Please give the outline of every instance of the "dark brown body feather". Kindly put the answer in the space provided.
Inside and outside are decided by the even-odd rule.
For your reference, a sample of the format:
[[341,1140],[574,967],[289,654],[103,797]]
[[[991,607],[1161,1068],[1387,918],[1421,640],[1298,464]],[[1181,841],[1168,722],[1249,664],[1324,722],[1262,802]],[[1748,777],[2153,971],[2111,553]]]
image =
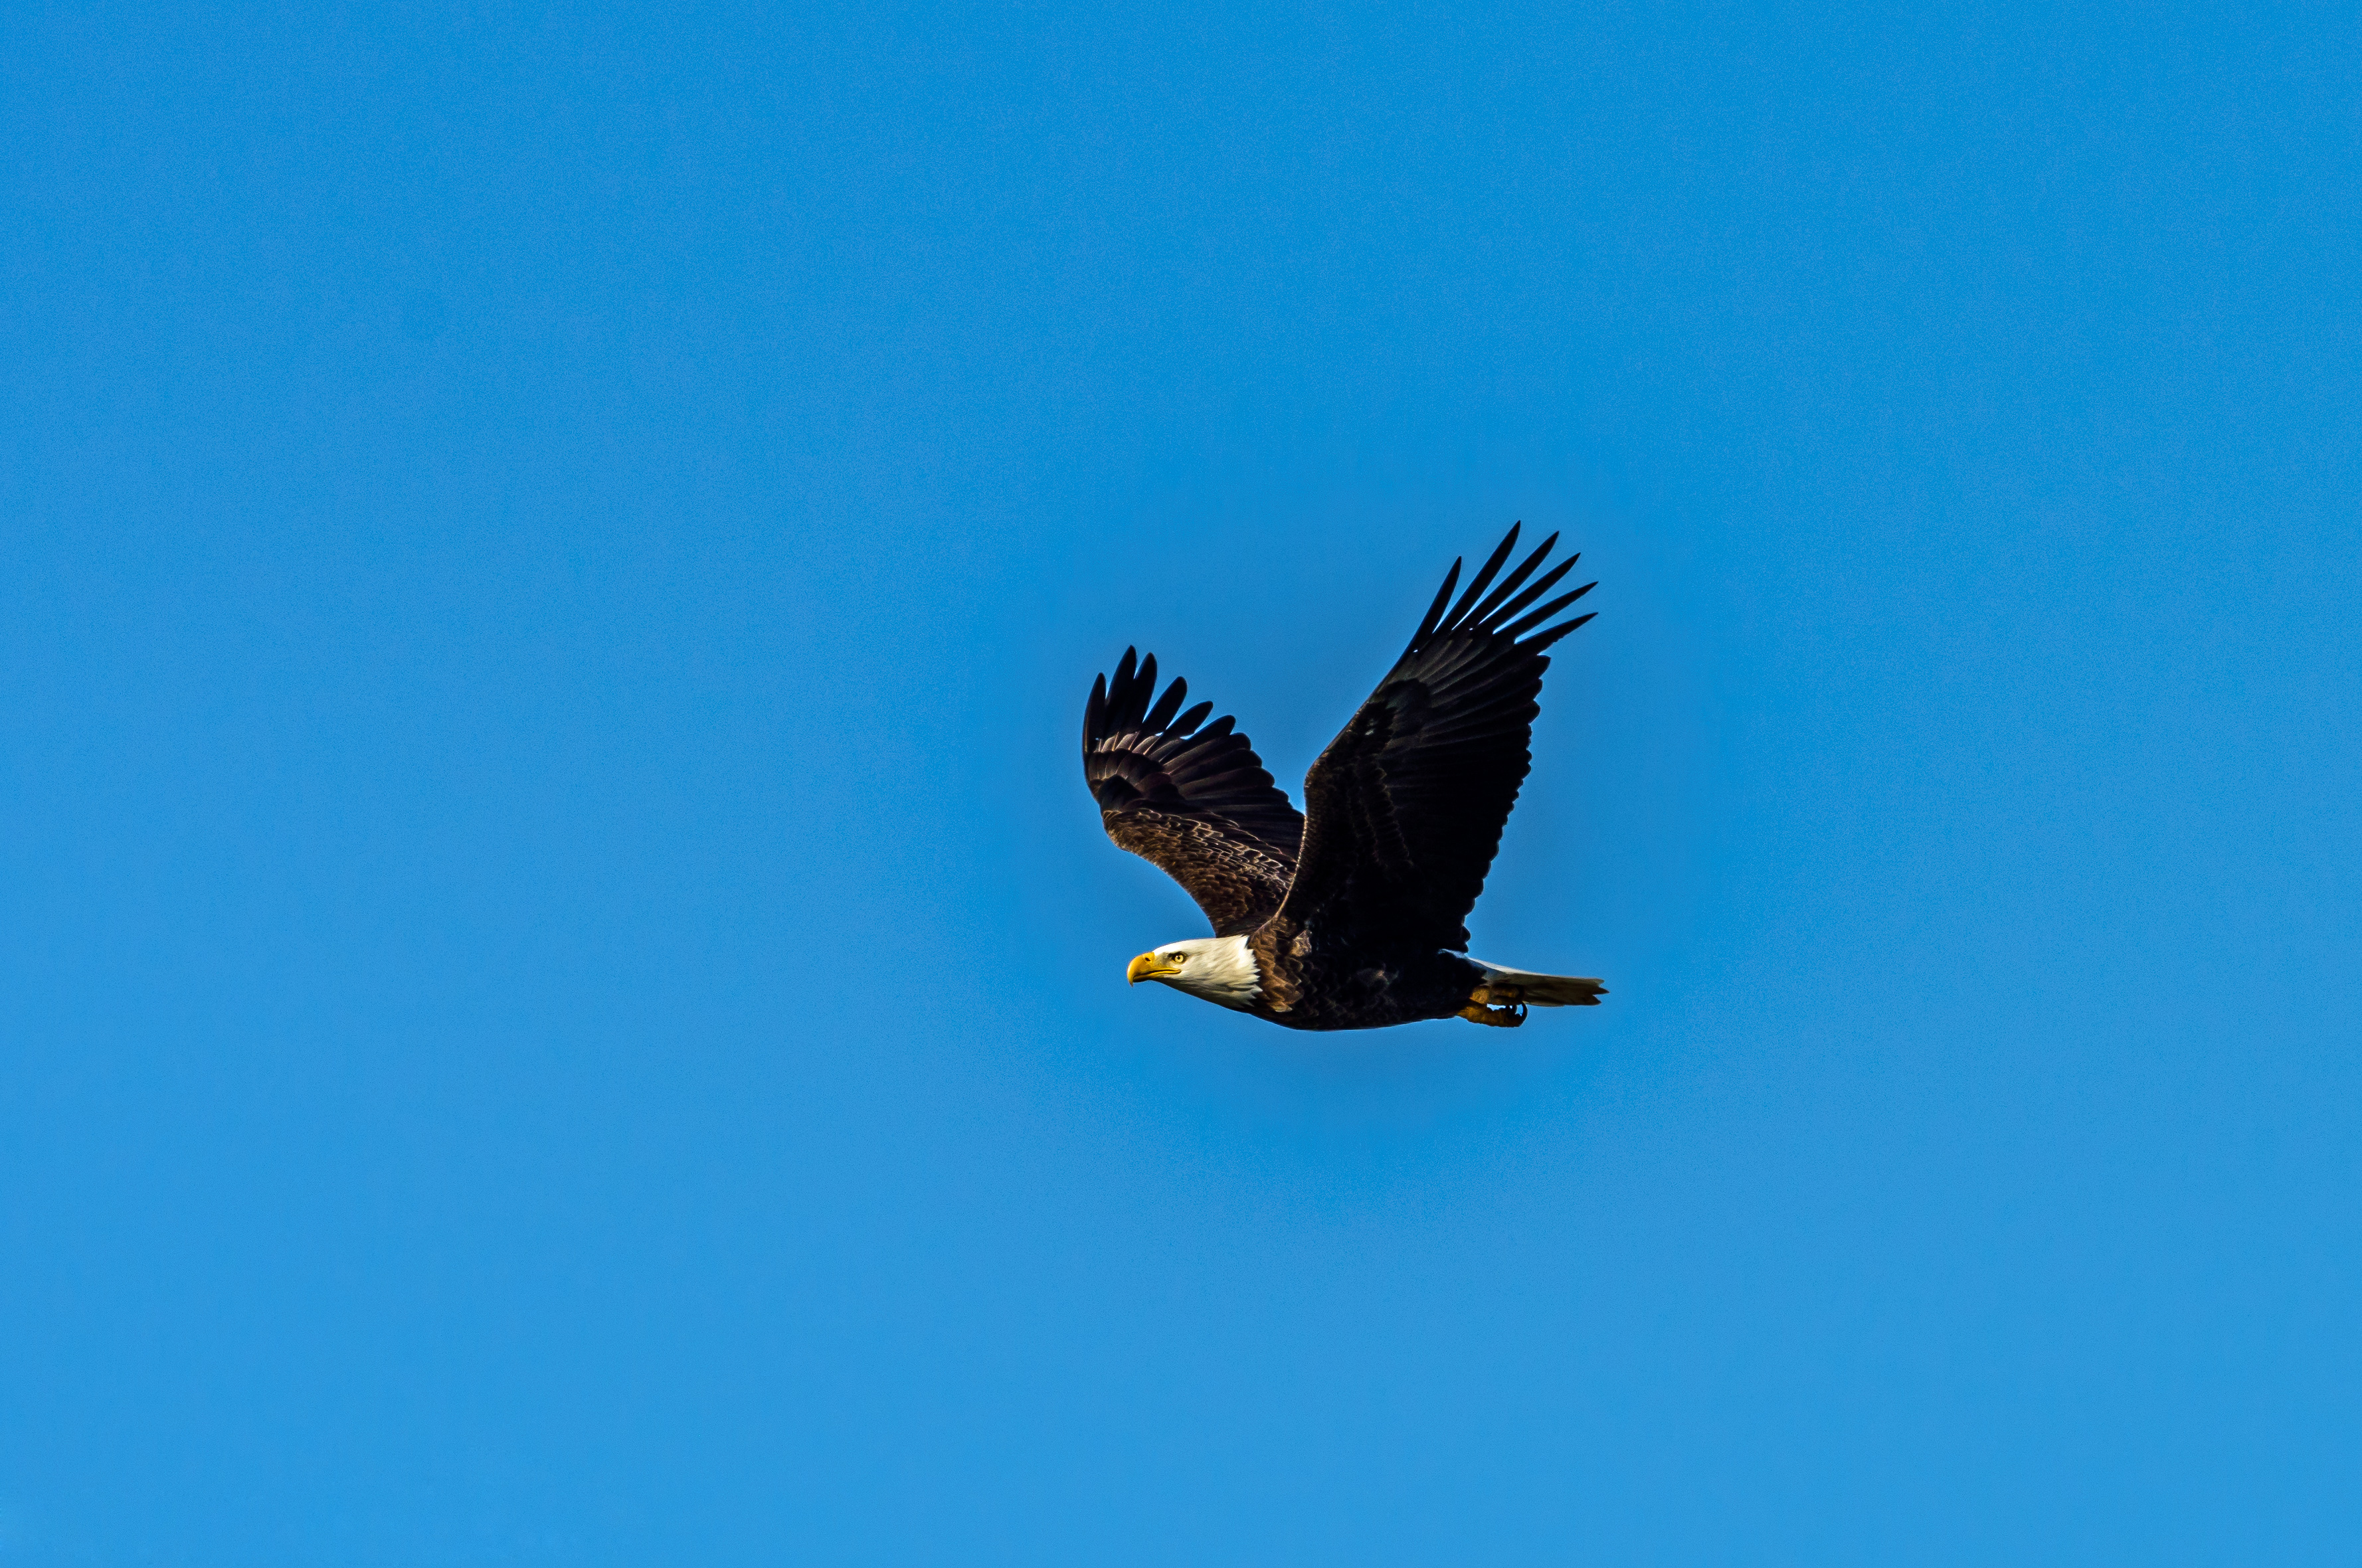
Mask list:
[[1433,949],[1379,951],[1352,943],[1334,930],[1275,918],[1248,938],[1263,977],[1264,996],[1247,1010],[1288,1028],[1319,1031],[1366,1029],[1453,1016],[1465,1007],[1484,970],[1463,956]]
[[1557,536],[1501,579],[1519,531],[1514,526],[1456,602],[1457,561],[1403,655],[1313,766],[1306,779],[1307,816],[1298,815],[1228,716],[1205,725],[1209,702],[1182,712],[1187,683],[1176,679],[1155,701],[1156,662],[1127,651],[1111,679],[1096,681],[1085,715],[1085,771],[1111,839],[1170,873],[1202,908],[1219,935],[1245,935],[1261,970],[1264,993],[1251,1010],[1287,1027],[1321,1030],[1380,1027],[1458,1013],[1484,972],[1465,956],[1465,918],[1479,895],[1530,761],[1529,743],[1550,645],[1593,617],[1548,624],[1592,583],[1535,607],[1579,557],[1537,574]]

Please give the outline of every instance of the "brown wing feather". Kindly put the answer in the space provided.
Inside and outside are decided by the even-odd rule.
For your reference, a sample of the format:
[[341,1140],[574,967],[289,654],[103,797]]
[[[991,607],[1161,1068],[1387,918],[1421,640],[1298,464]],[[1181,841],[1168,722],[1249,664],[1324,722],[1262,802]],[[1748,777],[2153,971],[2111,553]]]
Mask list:
[[1469,944],[1464,920],[1480,892],[1530,762],[1529,744],[1549,646],[1593,617],[1589,613],[1553,626],[1546,624],[1595,584],[1587,584],[1529,611],[1573,566],[1576,556],[1533,578],[1557,539],[1555,534],[1495,588],[1494,580],[1517,544],[1515,526],[1447,613],[1462,564],[1455,562],[1421,625],[1396,664],[1317,761],[1306,779],[1308,822],[1296,878],[1282,911],[1293,922],[1355,933],[1361,940],[1462,950]]
[[1156,662],[1128,648],[1112,677],[1096,679],[1084,718],[1083,752],[1086,777],[1112,841],[1157,865],[1184,887],[1221,936],[1251,932],[1279,907],[1292,878],[1304,823],[1228,715],[1206,724],[1210,702],[1181,712],[1187,686],[1177,678],[1155,701]]

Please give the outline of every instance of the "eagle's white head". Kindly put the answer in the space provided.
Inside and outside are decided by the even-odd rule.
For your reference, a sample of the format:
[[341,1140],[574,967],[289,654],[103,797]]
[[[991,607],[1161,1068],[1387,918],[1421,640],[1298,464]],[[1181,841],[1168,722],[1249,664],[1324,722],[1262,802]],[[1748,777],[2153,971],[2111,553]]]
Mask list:
[[1245,1009],[1262,994],[1260,969],[1242,935],[1184,940],[1164,944],[1131,960],[1127,971],[1130,983],[1149,979],[1161,981],[1181,990],[1231,1009]]

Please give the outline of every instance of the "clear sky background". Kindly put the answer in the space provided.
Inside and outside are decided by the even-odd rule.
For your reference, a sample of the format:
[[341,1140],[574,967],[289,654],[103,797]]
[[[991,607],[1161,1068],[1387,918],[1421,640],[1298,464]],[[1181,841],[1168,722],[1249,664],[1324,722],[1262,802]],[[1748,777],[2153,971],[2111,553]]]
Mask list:
[[[2362,1538],[2362,970],[2356,493],[2362,493],[2362,64],[2346,7],[1662,6],[21,6],[1,26],[0,805],[0,1562],[50,1565],[845,1563],[2334,1563]],[[1489,958],[1608,977],[1609,1004],[1502,1032],[1442,1022],[1368,1036],[1298,1037],[1121,977],[1132,953],[1202,929],[1178,889],[1102,839],[1075,756],[1089,680],[1135,641],[1242,722],[1289,788],[1405,640],[1443,569],[1520,518],[1584,549],[1599,618],[1558,650],[1526,792],[1473,928]]]

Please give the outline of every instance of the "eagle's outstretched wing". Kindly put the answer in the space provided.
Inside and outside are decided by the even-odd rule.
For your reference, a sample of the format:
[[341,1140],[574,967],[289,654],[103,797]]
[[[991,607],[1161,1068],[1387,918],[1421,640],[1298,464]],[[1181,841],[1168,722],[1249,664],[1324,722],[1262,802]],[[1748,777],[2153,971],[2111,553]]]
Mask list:
[[1479,894],[1530,761],[1529,741],[1550,645],[1593,617],[1589,613],[1553,626],[1547,623],[1596,584],[1587,584],[1529,611],[1580,558],[1573,556],[1535,578],[1557,535],[1494,586],[1519,536],[1515,525],[1455,603],[1450,602],[1462,568],[1457,560],[1399,661],[1311,767],[1306,781],[1308,823],[1296,877],[1282,912],[1292,920],[1377,939],[1464,951],[1469,940],[1463,921]]
[[1183,713],[1187,682],[1176,678],[1151,709],[1157,677],[1154,656],[1136,661],[1129,647],[1111,678],[1096,679],[1084,720],[1083,757],[1087,780],[1101,810],[1104,826],[1116,844],[1154,863],[1178,881],[1207,915],[1218,936],[1250,933],[1280,907],[1292,878],[1304,823],[1229,715],[1205,723],[1212,704],[1203,701]]

